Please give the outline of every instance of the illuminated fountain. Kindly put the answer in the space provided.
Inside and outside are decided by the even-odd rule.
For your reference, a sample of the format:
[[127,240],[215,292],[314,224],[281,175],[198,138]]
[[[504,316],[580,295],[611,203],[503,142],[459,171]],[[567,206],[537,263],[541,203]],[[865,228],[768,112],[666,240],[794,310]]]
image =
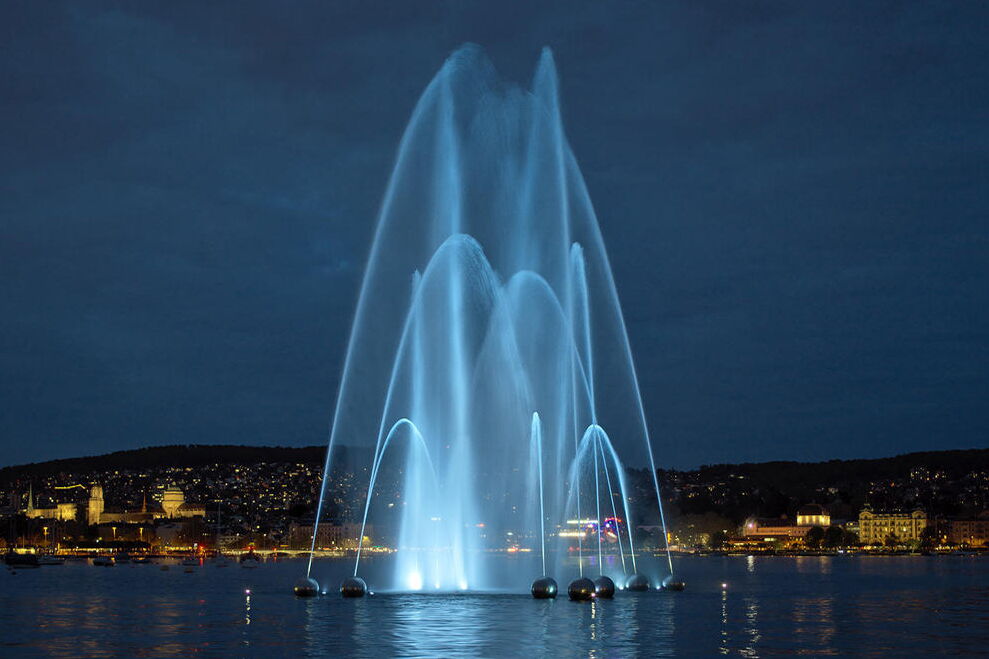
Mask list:
[[[343,593],[364,595],[365,529],[392,529],[393,570],[372,584],[376,590],[525,590],[540,598],[556,596],[556,580],[590,577],[599,591],[638,574],[634,513],[629,502],[625,464],[649,468],[656,497],[635,502],[662,514],[650,442],[622,313],[603,242],[583,178],[562,130],[555,66],[548,50],[542,53],[530,92],[502,83],[477,47],[464,47],[449,58],[423,94],[405,131],[384,199],[350,338],[331,433],[317,520],[347,517],[361,525],[356,561]],[[590,535],[565,533],[573,520],[592,520]],[[506,569],[504,552],[513,553],[512,566]],[[663,571],[672,576],[668,551]]]

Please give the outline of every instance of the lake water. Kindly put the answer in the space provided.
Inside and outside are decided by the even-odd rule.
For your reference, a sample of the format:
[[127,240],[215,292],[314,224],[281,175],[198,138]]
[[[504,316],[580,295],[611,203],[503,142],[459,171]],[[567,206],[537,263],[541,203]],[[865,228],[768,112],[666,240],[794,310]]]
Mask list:
[[122,565],[104,569],[80,563],[0,574],[0,657],[388,657],[509,657],[522,656],[601,657],[827,655],[916,656],[989,652],[989,557],[742,557],[681,558],[676,569],[689,586],[684,593],[617,593],[615,600],[574,604],[562,596],[554,601],[537,601],[524,594],[471,594],[461,595],[379,594],[359,600],[344,600],[335,593],[314,599],[297,599],[289,591],[305,567],[301,559],[266,564],[257,569],[202,567],[189,574],[175,564],[166,572],[153,565]]

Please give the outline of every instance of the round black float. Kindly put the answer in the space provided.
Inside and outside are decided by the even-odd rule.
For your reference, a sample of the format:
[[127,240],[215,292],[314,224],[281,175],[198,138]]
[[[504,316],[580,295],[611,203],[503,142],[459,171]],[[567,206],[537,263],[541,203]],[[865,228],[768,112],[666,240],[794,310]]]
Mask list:
[[296,582],[293,589],[296,596],[301,597],[312,597],[317,595],[319,591],[319,586],[317,580],[310,578],[304,578],[297,581]]
[[626,589],[630,591],[645,591],[649,590],[650,585],[647,577],[641,574],[633,574],[628,579],[626,583]]
[[594,581],[596,596],[600,598],[611,599],[614,597],[616,586],[613,580],[606,576],[603,575]]
[[585,601],[589,600],[595,596],[595,586],[594,582],[587,578],[579,578],[570,583],[568,590],[569,598],[574,601]]
[[545,576],[539,578],[534,581],[531,587],[532,596],[537,599],[551,599],[556,597],[558,592],[558,586],[556,581],[550,577]]
[[679,581],[674,580],[672,574],[662,582],[662,586],[663,590],[674,591],[679,592],[685,590],[685,582]]
[[349,577],[343,581],[339,590],[344,598],[352,598],[363,597],[367,591],[367,584],[361,577]]

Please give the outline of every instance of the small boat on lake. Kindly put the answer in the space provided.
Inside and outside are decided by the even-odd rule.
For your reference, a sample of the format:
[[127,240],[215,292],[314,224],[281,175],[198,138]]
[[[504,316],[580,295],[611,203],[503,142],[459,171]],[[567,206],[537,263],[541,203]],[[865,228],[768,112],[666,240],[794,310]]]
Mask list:
[[38,564],[41,566],[55,566],[64,565],[65,559],[51,554],[42,554],[38,556]]
[[108,567],[113,567],[116,563],[114,557],[110,556],[97,556],[92,559],[92,564],[95,566]]
[[239,558],[239,563],[242,568],[252,569],[259,567],[261,563],[260,558],[252,551],[242,554]]

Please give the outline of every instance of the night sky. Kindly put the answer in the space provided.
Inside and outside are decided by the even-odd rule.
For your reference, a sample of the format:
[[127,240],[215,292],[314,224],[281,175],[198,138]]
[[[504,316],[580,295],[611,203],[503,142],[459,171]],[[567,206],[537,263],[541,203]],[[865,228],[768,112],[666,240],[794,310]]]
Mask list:
[[449,53],[465,41],[481,44],[504,77],[527,85],[542,45],[552,47],[559,68],[566,131],[587,180],[614,268],[660,467],[717,462],[876,457],[912,451],[989,446],[989,3],[683,3],[275,2],[64,3],[5,1],[0,30],[0,465],[171,443],[324,444],[375,217],[403,128],[419,95]]

